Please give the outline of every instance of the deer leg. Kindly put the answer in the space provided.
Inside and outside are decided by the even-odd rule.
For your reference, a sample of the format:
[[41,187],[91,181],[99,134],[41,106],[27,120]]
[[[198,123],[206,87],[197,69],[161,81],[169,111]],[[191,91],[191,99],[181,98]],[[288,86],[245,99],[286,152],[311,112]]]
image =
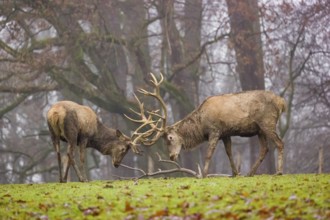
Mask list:
[[[61,157],[62,161],[62,174],[64,171],[64,174],[66,170],[70,168],[68,168],[70,165],[70,161],[68,156],[67,155],[63,155],[65,156]],[[66,176],[68,175],[63,175]]]
[[278,152],[277,170],[276,173],[278,175],[282,175],[283,173],[283,152],[284,146],[283,142],[276,132],[274,130],[269,136],[269,137],[275,144],[277,148]]
[[51,136],[51,138],[53,145],[55,151],[56,151],[58,163],[59,169],[59,182],[63,182],[62,169],[62,165],[60,149],[60,139],[55,133],[52,127],[52,125],[51,127],[49,123],[48,125]]
[[66,182],[67,182],[68,175],[69,169],[72,163],[71,160],[70,151],[71,147],[69,143],[67,155],[67,162],[65,166],[64,167],[64,174],[63,181]]
[[222,139],[225,147],[226,153],[229,159],[232,170],[232,174],[233,176],[237,176],[238,174],[238,172],[235,165],[232,154],[231,145],[231,139],[230,137],[226,137]]
[[82,174],[83,178],[83,182],[88,182],[87,176],[86,174],[85,159],[86,159],[85,155],[86,149],[87,139],[86,139],[80,143],[80,162],[79,164],[80,170]]
[[253,166],[248,174],[248,176],[253,176],[255,173],[257,169],[261,163],[264,159],[268,151],[267,142],[266,136],[262,133],[259,133],[258,136],[260,144],[260,148],[259,157],[256,162],[255,162]]
[[204,168],[203,171],[203,177],[206,177],[208,173],[208,171],[211,159],[216,147],[219,137],[217,134],[217,136],[213,135],[213,136],[211,135],[209,139],[209,144],[206,157],[205,162]]
[[61,182],[61,183],[65,181],[63,181],[62,170],[62,163],[61,159],[60,146],[60,140],[58,138],[54,138],[53,143],[55,150],[57,154],[57,157],[59,169],[59,182]]
[[74,154],[74,149],[76,148],[72,147],[70,150],[70,154],[69,152],[71,164],[73,167],[78,177],[80,182],[84,182],[84,179],[80,171],[78,166],[75,161]]
[[66,118],[67,116],[67,121],[65,117],[64,124],[64,132],[66,135],[66,139],[68,142],[68,146],[67,153],[69,160],[69,164],[66,169],[65,171],[64,178],[65,182],[67,180],[68,172],[70,165],[72,165],[79,179],[79,181],[83,182],[83,178],[77,164],[76,163],[75,159],[75,155],[74,155],[77,144],[78,136],[79,133],[77,125],[79,125],[78,120],[76,115],[72,113],[67,113]]

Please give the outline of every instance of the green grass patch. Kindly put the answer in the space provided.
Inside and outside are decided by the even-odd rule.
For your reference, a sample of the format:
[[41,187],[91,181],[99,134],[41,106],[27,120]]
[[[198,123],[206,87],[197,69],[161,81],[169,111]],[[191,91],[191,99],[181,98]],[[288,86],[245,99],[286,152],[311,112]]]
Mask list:
[[189,178],[143,179],[136,181],[131,180],[119,181],[94,181],[87,183],[72,183],[24,184],[0,185],[0,219],[141,219],[268,219],[330,219],[330,174],[319,175],[308,174],[306,175],[294,175],[274,176],[264,175],[252,177],[240,177],[232,178],[222,177],[201,179]]

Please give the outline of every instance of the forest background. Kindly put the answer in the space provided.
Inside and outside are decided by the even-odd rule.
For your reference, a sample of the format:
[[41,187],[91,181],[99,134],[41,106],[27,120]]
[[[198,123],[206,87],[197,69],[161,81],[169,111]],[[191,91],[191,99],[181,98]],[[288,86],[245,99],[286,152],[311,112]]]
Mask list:
[[[271,90],[287,100],[287,110],[280,120],[278,130],[285,143],[284,173],[295,173],[330,172],[330,119],[330,2],[326,0],[283,0],[279,1],[259,0],[146,0],[142,1],[114,0],[64,0],[10,1],[2,0],[0,4],[0,183],[57,182],[58,176],[56,156],[49,137],[45,115],[50,106],[59,100],[71,100],[92,107],[107,126],[121,129],[127,136],[137,127],[122,116],[131,113],[130,108],[137,108],[133,95],[137,88],[149,88],[149,72],[164,74],[165,80],[161,92],[169,110],[169,124],[181,119],[195,108],[208,96],[245,90],[262,89]],[[91,179],[111,179],[115,176],[134,176],[135,172],[121,167],[116,169],[111,166],[111,157],[106,157],[93,150],[88,150],[88,172]],[[246,174],[258,155],[258,144],[254,138],[233,138],[233,149],[236,160],[240,165],[242,174]],[[146,170],[155,170],[160,166],[155,155],[157,151],[166,159],[166,151],[161,140],[155,146],[144,149],[144,156],[136,156],[131,152],[124,158],[123,163]],[[211,164],[211,173],[231,173],[230,164],[220,141]],[[196,163],[203,164],[206,147],[202,147],[191,151],[181,153],[180,164],[185,167],[196,170]],[[274,173],[276,150],[270,145],[270,151],[257,173]],[[145,99],[148,106],[158,108],[157,103],[153,100]]]

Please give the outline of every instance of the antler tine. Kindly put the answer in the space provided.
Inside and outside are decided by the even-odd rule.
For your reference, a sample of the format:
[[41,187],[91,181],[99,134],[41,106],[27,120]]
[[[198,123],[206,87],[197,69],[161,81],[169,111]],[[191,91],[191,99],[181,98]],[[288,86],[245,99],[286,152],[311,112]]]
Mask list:
[[[142,144],[146,145],[148,144],[145,144],[147,140],[145,139],[151,136],[154,132],[154,131],[158,129],[158,127],[156,126],[154,126],[149,130],[145,131],[147,132],[141,132],[143,133],[137,132],[147,125],[150,125],[150,123],[145,123],[138,128],[136,130],[133,134],[133,136],[136,136],[136,138],[134,138],[133,143],[134,144],[136,145],[139,140]],[[159,123],[157,121],[156,125]],[[153,120],[152,122],[154,122]]]
[[161,119],[165,119],[164,116],[161,115],[157,113],[159,110],[155,111],[148,111],[148,115],[149,114],[153,115]]
[[143,124],[138,127],[134,132],[133,135],[136,134],[140,134],[139,131],[146,126],[152,124],[156,122],[152,120],[151,115],[148,119],[144,120]]
[[156,93],[149,92],[144,89],[141,88],[140,87],[137,91],[142,94],[145,95],[156,95]]
[[134,143],[134,140],[132,143],[132,148],[131,148],[134,153],[140,155],[141,155],[141,151],[138,147],[138,144]]
[[[144,106],[142,102],[138,98],[134,93],[135,100],[136,99],[140,109],[140,112],[131,110],[136,114],[142,119],[134,119],[129,117],[125,115],[128,119],[134,122],[142,124],[135,130],[132,136],[133,142],[135,144],[139,142],[147,146],[149,146],[155,143],[165,131],[167,115],[166,105],[162,98],[160,94],[160,84],[164,81],[164,77],[160,72],[160,76],[159,81],[153,73],[150,73],[151,78],[150,81],[155,90],[151,92],[141,88],[136,91],[144,95],[153,97],[157,99],[160,103],[163,110],[164,116],[160,114],[158,110],[147,111],[148,117],[146,116]],[[140,132],[143,128],[149,127],[146,131]],[[159,119],[153,119],[157,117]]]
[[124,115],[126,118],[134,122],[139,123],[143,122],[144,118],[145,118],[144,111],[144,105],[139,99],[135,93],[133,94],[138,104],[140,109],[140,113],[131,108],[130,109],[132,112],[141,117],[143,118],[141,119],[134,119],[130,117],[125,114]]
[[150,81],[151,81],[153,85],[158,87],[163,81],[164,79],[163,75],[160,73],[160,78],[159,82],[153,73],[150,73],[150,74],[152,78]]

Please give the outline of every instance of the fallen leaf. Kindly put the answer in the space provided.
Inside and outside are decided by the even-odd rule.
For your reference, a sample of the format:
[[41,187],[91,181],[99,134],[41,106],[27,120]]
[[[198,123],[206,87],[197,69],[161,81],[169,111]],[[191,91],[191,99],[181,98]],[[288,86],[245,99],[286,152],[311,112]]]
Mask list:
[[65,208],[70,208],[71,204],[69,203],[64,203],[63,206]]
[[128,201],[126,201],[125,206],[125,212],[129,212],[134,210],[134,208],[132,207]]
[[217,201],[221,199],[222,199],[222,197],[217,195],[213,196],[211,198],[212,201]]
[[169,216],[169,213],[168,208],[165,208],[165,209],[157,211],[157,212],[149,217],[149,219],[152,219],[157,218],[158,220],[158,217]]
[[100,208],[98,207],[89,207],[85,209],[84,208],[83,212],[85,216],[90,215],[94,216],[98,216],[101,212]]
[[147,198],[152,197],[152,194],[146,193],[145,195]]
[[190,185],[182,185],[181,187],[180,185],[180,189],[181,189],[185,190],[190,188]]
[[257,212],[259,216],[263,219],[269,218],[272,214],[273,210],[271,210],[265,207],[263,207]]
[[244,191],[241,193],[241,197],[247,198],[250,194],[248,192]]
[[239,216],[235,213],[231,212],[228,212],[224,213],[223,217],[226,219],[239,219]]
[[297,200],[297,196],[294,194],[292,195],[287,199],[292,200]]
[[188,209],[190,206],[191,205],[187,202],[185,201],[181,204],[181,208],[184,209]]
[[189,220],[199,220],[203,219],[203,215],[200,213],[193,213],[195,214],[185,216],[184,219]]
[[26,203],[26,201],[24,200],[23,200],[20,199],[15,202],[19,203]]
[[163,197],[170,198],[174,197],[173,196],[172,194],[164,194]]
[[38,217],[37,220],[48,220],[49,219],[48,216],[44,215],[42,215]]
[[98,195],[97,198],[99,200],[103,200],[105,198],[102,196]]
[[48,205],[40,203],[39,205],[39,209],[40,209],[47,212],[48,210]]
[[107,184],[102,188],[114,188],[113,185],[109,184]]

